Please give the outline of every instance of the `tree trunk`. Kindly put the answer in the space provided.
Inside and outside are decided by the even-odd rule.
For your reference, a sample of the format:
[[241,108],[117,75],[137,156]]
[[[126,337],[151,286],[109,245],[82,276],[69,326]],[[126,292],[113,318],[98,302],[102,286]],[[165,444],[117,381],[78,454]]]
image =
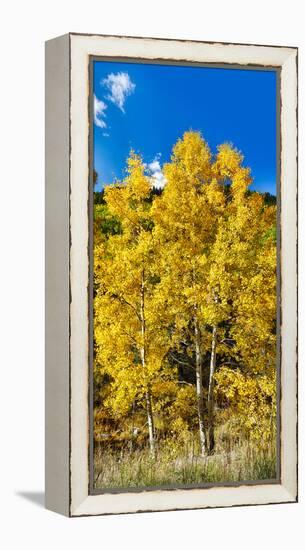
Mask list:
[[[155,447],[154,426],[154,422],[152,408],[152,401],[151,394],[150,385],[146,380],[146,408],[148,429],[149,441],[150,452],[153,457],[155,457]],[[146,377],[146,356],[145,341],[146,337],[145,332],[145,300],[144,277],[144,269],[142,273],[141,290],[141,300],[140,313],[141,325],[142,345],[140,350],[141,360],[142,365],[144,374],[144,380]]]
[[150,389],[148,388],[146,392],[146,405],[148,424],[149,442],[150,448],[150,452],[153,457],[155,457],[155,445],[154,428],[154,424],[152,408],[152,402]]
[[202,375],[202,360],[200,346],[200,332],[198,324],[197,316],[195,314],[194,319],[195,343],[196,369],[196,386],[197,404],[198,422],[199,432],[200,446],[201,456],[205,456],[206,452],[206,441],[204,425],[204,403],[203,398]]
[[214,452],[215,445],[214,422],[214,376],[216,364],[216,357],[217,335],[217,327],[214,325],[212,333],[212,344],[211,348],[210,369],[209,375],[208,398],[208,453],[211,454]]

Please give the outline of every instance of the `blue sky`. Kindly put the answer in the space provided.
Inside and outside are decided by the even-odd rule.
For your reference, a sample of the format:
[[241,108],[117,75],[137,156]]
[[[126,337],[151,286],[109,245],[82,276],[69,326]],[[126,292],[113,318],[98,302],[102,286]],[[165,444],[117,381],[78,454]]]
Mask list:
[[189,129],[200,131],[214,153],[218,144],[229,141],[242,152],[245,158],[244,164],[251,168],[254,181],[251,188],[276,194],[276,71],[266,71],[148,64],[94,61],[93,73],[94,101],[94,165],[99,177],[97,191],[105,185],[123,177],[127,158],[131,148],[140,153],[157,185],[163,186],[162,163],[169,161],[174,143]]

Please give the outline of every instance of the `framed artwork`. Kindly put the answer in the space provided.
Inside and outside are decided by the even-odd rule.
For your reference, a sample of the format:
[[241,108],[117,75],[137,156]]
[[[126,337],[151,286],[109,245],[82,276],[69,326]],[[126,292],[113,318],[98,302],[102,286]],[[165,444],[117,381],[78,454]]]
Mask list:
[[46,507],[69,516],[77,516],[293,502],[297,502],[297,48],[157,39],[71,34],[46,42]]

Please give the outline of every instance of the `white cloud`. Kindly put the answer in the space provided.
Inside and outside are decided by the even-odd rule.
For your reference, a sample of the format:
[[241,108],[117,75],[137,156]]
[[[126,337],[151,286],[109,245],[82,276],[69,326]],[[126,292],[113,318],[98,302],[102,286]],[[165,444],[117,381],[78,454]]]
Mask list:
[[136,86],[131,80],[128,74],[124,72],[120,72],[115,74],[111,73],[104,79],[103,79],[102,83],[110,92],[106,98],[113,102],[124,114],[124,104],[127,96],[132,94],[134,91]]
[[95,125],[101,128],[107,128],[107,125],[104,119],[105,115],[106,116],[105,112],[107,108],[107,105],[101,100],[99,100],[94,94],[94,121]]
[[154,160],[150,163],[146,165],[149,175],[151,178],[151,182],[152,186],[156,188],[161,189],[163,188],[166,182],[166,179],[163,174],[161,168],[160,162],[160,158],[161,154],[159,152],[159,154],[155,156]]

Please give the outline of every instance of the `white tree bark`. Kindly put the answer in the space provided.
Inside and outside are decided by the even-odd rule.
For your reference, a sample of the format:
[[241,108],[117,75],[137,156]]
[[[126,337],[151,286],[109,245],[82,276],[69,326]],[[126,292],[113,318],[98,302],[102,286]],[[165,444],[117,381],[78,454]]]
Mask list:
[[214,451],[215,445],[214,422],[214,376],[216,365],[216,358],[217,336],[217,328],[218,327],[214,326],[212,332],[211,358],[210,359],[209,383],[208,390],[208,451],[211,455]]
[[[144,275],[144,269],[142,273],[141,288],[140,315],[141,323],[141,327],[142,345],[140,351],[141,360],[144,376],[144,380],[146,377],[146,348],[145,344],[146,336],[145,332],[146,328],[145,323],[145,298]],[[152,407],[152,402],[150,386],[149,382],[146,381],[146,408],[148,429],[149,441],[150,452],[153,457],[155,457],[155,444],[154,427],[154,423]]]
[[202,374],[202,358],[200,346],[200,329],[199,329],[197,316],[195,313],[194,318],[195,346],[196,374],[196,388],[197,402],[198,424],[199,429],[200,451],[202,456],[205,456],[206,452],[206,441],[204,425],[204,402],[203,397]]

